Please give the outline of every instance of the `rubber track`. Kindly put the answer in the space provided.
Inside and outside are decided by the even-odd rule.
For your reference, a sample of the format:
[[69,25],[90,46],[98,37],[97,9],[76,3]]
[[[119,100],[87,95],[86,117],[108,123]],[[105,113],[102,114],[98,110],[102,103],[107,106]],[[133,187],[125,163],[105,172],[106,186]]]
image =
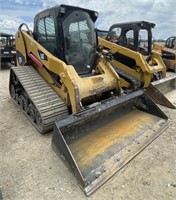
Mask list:
[[[42,119],[43,130],[42,131],[37,127],[36,123],[31,120],[30,120],[41,133],[45,133],[53,129],[53,125],[55,121],[55,120],[59,120],[64,118],[69,115],[68,114],[68,110],[63,101],[41,76],[39,74],[32,66],[22,66],[17,67],[13,67],[12,69],[14,73],[18,79],[29,98],[33,103],[38,112],[39,112]],[[26,116],[30,119],[29,115],[24,112]]]

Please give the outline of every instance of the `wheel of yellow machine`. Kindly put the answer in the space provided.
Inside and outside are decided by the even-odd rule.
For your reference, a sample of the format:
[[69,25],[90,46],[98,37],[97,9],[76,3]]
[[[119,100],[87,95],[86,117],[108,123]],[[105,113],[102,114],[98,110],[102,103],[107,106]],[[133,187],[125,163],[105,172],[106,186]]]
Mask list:
[[[36,115],[36,123],[38,128],[42,131],[43,129],[43,124],[41,116],[39,112],[37,110]],[[42,132],[41,131],[41,133],[42,133]]]
[[23,108],[24,110],[24,99],[22,95],[20,95],[19,98],[19,104],[22,110]]
[[29,102],[27,98],[24,98],[24,103],[23,108],[25,113],[28,114],[29,110]]
[[30,106],[29,111],[29,115],[31,119],[32,123],[33,122],[36,120],[35,109],[34,105],[33,104],[29,104],[29,108]]
[[10,87],[10,93],[11,97],[15,100],[16,98],[16,94],[14,85],[11,84]]

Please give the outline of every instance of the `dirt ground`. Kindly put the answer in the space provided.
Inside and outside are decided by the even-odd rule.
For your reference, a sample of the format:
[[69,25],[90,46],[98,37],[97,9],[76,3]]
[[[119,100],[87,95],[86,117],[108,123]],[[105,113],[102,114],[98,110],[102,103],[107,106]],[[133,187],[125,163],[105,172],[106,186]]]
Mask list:
[[[121,170],[115,175],[90,197],[86,197],[78,186],[75,178],[67,168],[59,157],[52,151],[51,144],[52,133],[45,135],[40,135],[33,126],[23,114],[14,104],[10,99],[8,89],[9,67],[3,66],[0,72],[0,185],[3,194],[4,200],[68,200],[72,199],[77,200],[89,199],[94,200],[175,200],[176,198],[176,114],[176,110],[168,109],[161,107],[172,120],[170,127],[165,131],[143,151]],[[176,100],[176,95],[172,95],[173,100]]]

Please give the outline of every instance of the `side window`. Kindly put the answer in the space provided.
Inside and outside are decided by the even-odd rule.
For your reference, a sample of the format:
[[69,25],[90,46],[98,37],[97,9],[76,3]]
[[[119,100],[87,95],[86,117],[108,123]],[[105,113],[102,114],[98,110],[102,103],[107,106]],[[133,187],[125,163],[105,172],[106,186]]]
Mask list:
[[42,18],[40,19],[38,23],[38,39],[40,44],[50,52],[54,55],[57,56],[56,39],[55,30],[54,21],[52,17],[50,16],[46,16],[48,17]]
[[149,41],[148,30],[146,29],[142,29],[139,31],[138,46],[138,51],[144,55],[149,55],[150,52],[149,52],[148,48],[152,48],[150,47],[149,46]]
[[39,41],[46,41],[46,33],[45,29],[44,18],[43,18],[39,20],[38,25],[38,37]]
[[140,47],[144,48],[145,50],[147,48],[148,42],[148,33],[147,29],[141,29],[139,32],[139,43]]
[[125,37],[126,41],[126,44],[128,48],[133,49],[134,47],[134,30],[130,30],[126,32],[126,39]]
[[55,35],[55,28],[53,18],[49,17],[46,17],[45,20],[46,32],[46,36],[48,41],[55,41],[56,40]]
[[122,29],[119,27],[115,27],[117,28],[114,28],[110,31],[107,39],[112,42],[116,42],[117,40],[121,35],[121,33]]
[[174,44],[176,41],[176,39],[172,37],[171,37],[167,39],[166,42],[165,46],[168,48],[174,48]]

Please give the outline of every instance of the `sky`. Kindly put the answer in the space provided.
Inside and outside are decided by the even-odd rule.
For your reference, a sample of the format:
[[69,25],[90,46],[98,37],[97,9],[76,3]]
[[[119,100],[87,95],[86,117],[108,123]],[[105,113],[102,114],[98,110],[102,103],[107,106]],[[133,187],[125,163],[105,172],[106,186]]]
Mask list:
[[0,0],[0,32],[16,34],[15,33],[21,23],[26,23],[32,31],[33,29],[33,21],[36,14],[41,11],[45,9],[56,5],[65,4],[90,9],[96,11],[98,11],[99,15],[95,25],[98,29],[108,30],[112,24],[117,23],[129,22],[134,21],[140,21],[142,20],[151,22],[156,24],[156,25],[153,31],[153,35],[155,39],[166,39],[171,36],[176,35],[176,4],[175,0],[61,0],[63,1],[55,0]]

